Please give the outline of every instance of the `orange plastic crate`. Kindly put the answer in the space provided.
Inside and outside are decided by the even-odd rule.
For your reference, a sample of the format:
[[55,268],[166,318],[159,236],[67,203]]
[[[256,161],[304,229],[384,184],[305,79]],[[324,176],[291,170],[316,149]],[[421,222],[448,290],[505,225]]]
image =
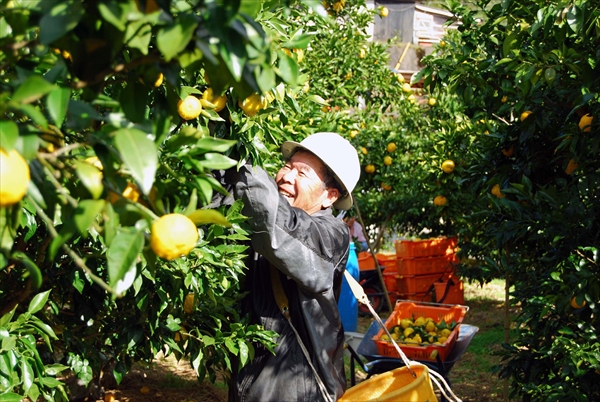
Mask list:
[[396,263],[397,258],[395,253],[392,254],[388,253],[377,253],[375,256],[380,266],[388,268],[395,268],[397,264]]
[[396,261],[396,268],[399,275],[407,276],[408,275],[417,275],[440,274],[444,272],[451,272],[453,269],[453,263],[457,262],[456,254],[450,254],[443,256],[419,258],[398,258]]
[[457,245],[457,237],[436,237],[438,238],[414,240],[398,240],[395,242],[396,254],[398,258],[410,258],[421,257],[440,256],[454,253]]
[[[392,313],[385,322],[385,326],[389,330],[400,323],[403,318],[412,318],[413,320],[419,317],[430,317],[434,319],[436,323],[444,319],[447,323],[456,322],[457,324],[444,343],[440,345],[430,344],[412,344],[398,343],[399,346],[409,359],[427,361],[436,361],[435,356],[431,354],[437,350],[442,361],[445,361],[457,340],[460,326],[469,308],[461,305],[447,306],[442,304],[411,302],[402,302],[398,301]],[[384,329],[380,329],[372,339],[377,346],[379,355],[394,357],[400,357],[392,342],[379,340],[384,333]]]
[[446,274],[422,275],[403,276],[399,275],[397,277],[397,286],[398,292],[403,293],[422,293],[427,292],[436,281],[440,280],[446,280],[450,277],[451,273],[444,273]]
[[362,252],[358,253],[357,258],[358,260],[359,270],[370,270],[375,269],[375,261],[372,256],[370,252]]
[[397,283],[397,274],[395,271],[391,271],[387,272],[385,271],[383,272],[384,280],[388,292],[395,292],[398,290]]

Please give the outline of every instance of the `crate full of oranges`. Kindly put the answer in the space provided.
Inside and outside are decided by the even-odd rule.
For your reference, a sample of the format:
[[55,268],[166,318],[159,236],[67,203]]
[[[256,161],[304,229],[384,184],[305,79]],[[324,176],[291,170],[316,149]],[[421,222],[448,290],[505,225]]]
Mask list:
[[[392,337],[409,359],[427,361],[436,361],[439,355],[440,361],[445,361],[457,340],[461,324],[469,307],[458,305],[447,305],[432,303],[424,303],[399,301],[396,305],[394,311],[385,322],[386,327]],[[399,357],[398,352],[384,330],[380,329],[373,339],[381,356]]]

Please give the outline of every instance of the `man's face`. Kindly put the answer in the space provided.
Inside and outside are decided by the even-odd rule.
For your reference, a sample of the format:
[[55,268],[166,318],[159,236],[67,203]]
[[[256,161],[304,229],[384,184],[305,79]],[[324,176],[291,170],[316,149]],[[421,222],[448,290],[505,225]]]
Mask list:
[[319,158],[308,152],[298,151],[291,158],[279,171],[276,177],[276,182],[280,193],[287,199],[291,206],[299,208],[310,214],[312,214],[324,208],[331,206],[337,199],[339,195],[338,190],[334,188],[326,189],[323,181],[325,168]]

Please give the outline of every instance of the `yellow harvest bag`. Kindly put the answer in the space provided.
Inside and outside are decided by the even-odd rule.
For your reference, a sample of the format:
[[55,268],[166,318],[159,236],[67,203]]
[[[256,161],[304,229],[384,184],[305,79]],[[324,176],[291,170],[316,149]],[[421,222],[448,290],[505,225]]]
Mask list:
[[411,368],[416,375],[416,379],[406,366],[402,367],[377,375],[354,386],[347,390],[338,402],[396,402],[400,401],[405,402],[437,402],[438,400],[432,386],[427,366],[423,365],[413,364]]

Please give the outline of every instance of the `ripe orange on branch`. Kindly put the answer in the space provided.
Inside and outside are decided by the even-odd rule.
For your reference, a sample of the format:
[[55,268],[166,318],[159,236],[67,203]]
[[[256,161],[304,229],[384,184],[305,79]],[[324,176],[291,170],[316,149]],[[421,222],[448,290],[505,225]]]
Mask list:
[[587,114],[583,116],[582,116],[579,122],[579,127],[582,131],[586,133],[591,131],[591,125],[593,120],[593,116],[591,114]]
[[383,160],[384,164],[384,165],[389,166],[393,163],[393,161],[391,157],[389,156],[385,156]]
[[246,115],[251,117],[255,115],[262,109],[266,108],[268,105],[268,101],[260,96],[260,95],[255,93],[251,95],[243,100],[238,101],[238,104],[243,111]]
[[209,87],[204,91],[202,95],[202,99],[206,100],[214,105],[214,111],[217,112],[221,111],[226,105],[227,101],[227,97],[223,95],[215,95],[212,88]]
[[392,142],[391,142],[389,143],[388,143],[386,148],[387,152],[391,153],[395,151],[397,148],[396,144]]
[[452,173],[455,168],[455,163],[451,160],[446,160],[442,163],[441,168],[445,173]]
[[532,113],[532,112],[528,110],[529,111],[526,111],[522,112],[520,116],[520,120],[523,121],[529,117]]
[[366,174],[367,173],[371,174],[375,172],[375,166],[372,164],[370,164],[365,167]]
[[167,260],[172,260],[179,257],[187,255],[195,246],[198,240],[198,233],[196,225],[187,216],[176,213],[164,215],[153,223],[150,238],[150,244],[152,249],[156,255]]
[[187,120],[192,120],[196,118],[201,114],[202,110],[202,106],[199,99],[193,95],[189,95],[184,99],[180,99],[178,103],[177,109],[179,114],[182,119]]
[[446,197],[442,195],[439,195],[434,198],[433,202],[435,206],[444,206],[446,203],[447,205],[447,199]]
[[30,179],[30,171],[29,166],[23,157],[14,149],[7,153],[0,147],[0,207],[10,206],[20,201],[26,193]]

